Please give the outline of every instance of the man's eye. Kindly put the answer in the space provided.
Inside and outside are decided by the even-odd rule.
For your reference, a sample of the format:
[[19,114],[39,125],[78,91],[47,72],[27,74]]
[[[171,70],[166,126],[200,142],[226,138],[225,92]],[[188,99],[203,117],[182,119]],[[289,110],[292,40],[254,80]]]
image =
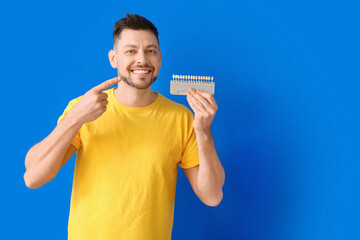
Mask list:
[[154,50],[149,50],[150,53],[156,53],[156,51]]
[[130,53],[134,53],[134,50],[129,50],[126,52]]

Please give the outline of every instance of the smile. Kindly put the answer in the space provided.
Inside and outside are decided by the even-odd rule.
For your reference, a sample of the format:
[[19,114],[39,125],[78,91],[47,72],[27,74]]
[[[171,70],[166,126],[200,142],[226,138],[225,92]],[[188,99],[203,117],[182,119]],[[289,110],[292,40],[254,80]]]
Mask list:
[[137,70],[131,70],[132,73],[137,74],[148,74],[152,71],[150,70],[146,70],[140,69],[142,70],[138,69],[135,69]]

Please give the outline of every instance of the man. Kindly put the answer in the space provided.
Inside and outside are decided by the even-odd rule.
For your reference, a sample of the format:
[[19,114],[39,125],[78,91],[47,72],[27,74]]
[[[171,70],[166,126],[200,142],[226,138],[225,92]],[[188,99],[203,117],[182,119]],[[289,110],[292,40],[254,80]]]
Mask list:
[[[51,134],[30,149],[25,158],[26,171],[24,177],[26,185],[30,188],[37,188],[52,180],[61,168],[77,150],[77,156],[74,175],[68,230],[68,239],[132,239],[171,239],[177,174],[177,165],[182,168],[196,194],[202,202],[209,206],[217,206],[221,201],[225,174],[216,152],[210,128],[217,109],[215,100],[211,94],[191,89],[187,92],[187,99],[195,114],[195,118],[189,109],[168,99],[156,92],[151,91],[151,85],[157,78],[161,64],[161,57],[157,29],[150,21],[138,15],[127,14],[126,18],[119,20],[115,25],[113,34],[114,38],[113,50],[109,51],[110,65],[118,70],[118,77],[106,81],[91,89],[83,95],[70,101],[64,112],[58,119],[58,124]],[[118,82],[118,87],[106,89]]]

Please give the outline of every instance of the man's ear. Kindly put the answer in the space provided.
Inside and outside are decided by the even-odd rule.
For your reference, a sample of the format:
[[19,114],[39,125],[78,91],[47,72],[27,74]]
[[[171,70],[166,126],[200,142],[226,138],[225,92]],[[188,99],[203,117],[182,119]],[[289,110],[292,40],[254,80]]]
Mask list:
[[112,49],[111,49],[108,54],[109,60],[111,65],[115,70],[117,67],[116,54],[114,50]]

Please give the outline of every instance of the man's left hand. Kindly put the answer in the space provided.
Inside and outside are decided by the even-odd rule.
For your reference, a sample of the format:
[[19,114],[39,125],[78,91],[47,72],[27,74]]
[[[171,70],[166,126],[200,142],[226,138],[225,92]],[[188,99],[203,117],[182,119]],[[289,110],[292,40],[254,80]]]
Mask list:
[[207,133],[211,132],[211,124],[215,116],[216,112],[218,108],[215,100],[212,94],[199,90],[195,90],[191,88],[186,93],[188,102],[195,114],[195,118],[193,123],[194,129],[196,133]]

